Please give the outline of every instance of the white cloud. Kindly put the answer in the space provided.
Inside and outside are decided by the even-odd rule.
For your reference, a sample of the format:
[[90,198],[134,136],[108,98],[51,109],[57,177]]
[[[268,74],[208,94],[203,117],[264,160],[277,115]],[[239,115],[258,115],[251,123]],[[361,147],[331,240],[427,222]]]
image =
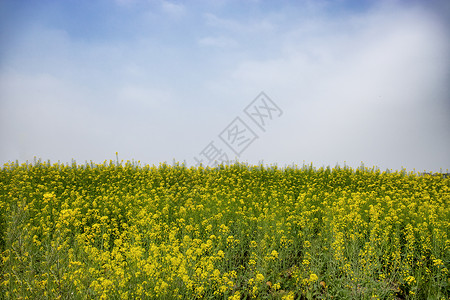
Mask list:
[[[360,161],[392,168],[414,166],[420,169],[446,167],[450,163],[445,149],[450,146],[450,139],[443,129],[449,126],[449,117],[437,109],[445,98],[447,89],[438,79],[444,77],[449,68],[442,67],[448,47],[448,39],[442,35],[434,21],[415,9],[389,14],[379,12],[366,17],[366,21],[357,20],[359,28],[348,37],[348,31],[330,30],[327,24],[317,24],[302,32],[298,39],[293,39],[293,33],[287,32],[287,54],[275,59],[242,62],[234,73],[232,81],[224,82],[230,88],[244,90],[249,86],[260,86],[281,103],[287,112],[280,122],[285,122],[278,135],[283,136],[282,145],[270,141],[260,149],[260,155],[275,153],[274,160],[290,163],[300,157],[319,163],[331,164],[345,161],[358,165]],[[314,36],[316,32],[322,33],[318,39]],[[256,148],[251,155],[258,156]],[[430,97],[441,101],[430,101]],[[340,24],[345,27],[353,25]]]
[[165,91],[161,90],[153,89],[147,87],[139,86],[131,84],[126,84],[122,86],[117,88],[117,102],[119,106],[127,107],[127,106],[137,110],[150,110],[160,109],[161,107],[170,105],[174,101],[173,97],[169,91]]
[[54,157],[54,153],[61,153],[56,157],[69,161],[71,155],[75,158],[89,154],[80,145],[81,141],[92,145],[108,138],[108,130],[103,117],[95,112],[80,99],[85,99],[88,92],[81,87],[47,74],[40,74],[31,76],[11,73],[2,76],[0,89],[4,98],[9,101],[3,101],[1,118],[5,125],[1,143],[6,147],[2,149],[1,156],[9,158],[13,157],[22,161],[31,160],[33,156]]
[[[0,133],[1,137],[0,160],[29,159],[36,155],[45,159],[68,161],[72,159],[101,161],[113,157],[117,150],[122,158],[154,163],[174,158],[189,161],[235,117],[262,89],[286,112],[242,155],[241,160],[285,163],[311,161],[318,165],[333,165],[337,162],[357,165],[362,161],[385,168],[437,169],[450,167],[448,152],[450,142],[447,130],[450,125],[448,106],[448,31],[423,8],[399,4],[373,6],[368,12],[332,14],[324,12],[326,2],[317,5],[308,0],[296,19],[296,12],[287,8],[256,14],[252,16],[230,13],[232,2],[186,6],[174,2],[156,1],[122,1],[121,4],[151,12],[151,16],[143,21],[141,12],[126,11],[134,16],[134,27],[133,37],[109,39],[76,39],[64,28],[50,28],[42,25],[24,30],[6,52],[0,73]],[[155,27],[155,23],[166,19],[170,21]]]

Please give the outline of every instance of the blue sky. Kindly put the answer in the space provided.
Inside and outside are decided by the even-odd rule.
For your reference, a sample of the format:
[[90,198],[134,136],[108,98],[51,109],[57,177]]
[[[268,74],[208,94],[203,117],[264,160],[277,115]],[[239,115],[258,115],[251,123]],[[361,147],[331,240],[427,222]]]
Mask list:
[[[73,1],[0,1],[0,162],[33,160],[34,156],[54,162],[87,161],[101,162],[115,158],[115,152],[124,160],[139,160],[143,164],[178,161],[194,165],[195,157],[207,163],[208,157],[201,153],[212,141],[219,153],[250,163],[263,162],[277,165],[312,163],[317,166],[345,164],[356,167],[362,163],[380,168],[436,171],[450,169],[450,117],[449,4],[445,1],[238,1],[231,0],[201,1],[130,0]],[[258,137],[237,156],[231,144],[218,137],[237,116]],[[243,111],[263,91],[283,112],[268,120],[264,131]]]

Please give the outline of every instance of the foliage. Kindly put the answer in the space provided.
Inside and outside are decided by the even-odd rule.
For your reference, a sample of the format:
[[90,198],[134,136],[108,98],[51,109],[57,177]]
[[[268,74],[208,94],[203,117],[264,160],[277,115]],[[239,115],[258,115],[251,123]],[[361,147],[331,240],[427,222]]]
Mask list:
[[315,169],[311,166],[281,168],[237,164],[215,168],[188,168],[182,165],[139,166],[128,162],[78,165],[52,164],[38,161],[34,164],[5,164],[0,171],[0,294],[7,299],[142,299],[375,299],[448,299],[450,291],[449,273],[450,255],[449,223],[450,217],[450,178],[399,172],[381,172],[376,169],[340,167]]

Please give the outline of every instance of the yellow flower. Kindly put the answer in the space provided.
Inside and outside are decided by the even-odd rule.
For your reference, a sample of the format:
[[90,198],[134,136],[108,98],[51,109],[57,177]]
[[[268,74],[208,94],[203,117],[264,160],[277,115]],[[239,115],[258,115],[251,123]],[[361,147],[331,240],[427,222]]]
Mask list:
[[213,276],[217,278],[220,276],[220,271],[218,269],[214,269],[213,272]]
[[262,282],[264,280],[264,276],[260,273],[257,273],[256,277],[256,281],[258,282]]
[[240,292],[238,291],[237,290],[234,294],[234,295],[228,297],[228,300],[240,300],[241,296],[240,297]]
[[284,295],[282,298],[282,300],[293,300],[295,299],[294,295],[295,296],[293,292],[289,292],[288,295]]
[[310,280],[310,282],[314,282],[318,280],[318,276],[316,274],[312,273],[313,274],[310,274],[309,282]]
[[416,281],[415,277],[411,276],[409,276],[405,278],[405,282],[406,281],[408,285],[411,285],[415,283]]
[[433,259],[433,262],[434,266],[438,266],[438,267],[443,265],[443,261],[440,259]]

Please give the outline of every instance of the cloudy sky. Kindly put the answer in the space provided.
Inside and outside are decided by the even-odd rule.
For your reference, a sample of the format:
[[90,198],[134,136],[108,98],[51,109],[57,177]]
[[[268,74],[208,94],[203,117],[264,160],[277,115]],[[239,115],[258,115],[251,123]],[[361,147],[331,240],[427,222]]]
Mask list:
[[92,161],[99,163],[110,159],[133,160],[146,164],[177,161],[193,164],[226,157],[246,162],[284,165],[310,163],[318,167],[338,164],[376,166],[380,168],[436,171],[450,169],[450,7],[447,1],[362,1],[358,0],[280,1],[197,0],[189,1],[150,0],[38,1],[0,0],[0,162],[32,160],[36,157],[53,162]]

